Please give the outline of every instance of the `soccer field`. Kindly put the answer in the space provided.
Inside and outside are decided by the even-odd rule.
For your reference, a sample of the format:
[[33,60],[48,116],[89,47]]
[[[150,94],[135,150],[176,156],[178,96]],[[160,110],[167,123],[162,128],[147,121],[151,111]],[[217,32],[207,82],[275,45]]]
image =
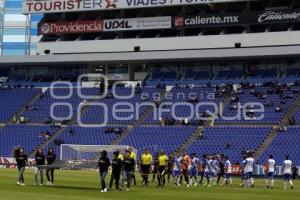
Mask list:
[[16,185],[16,170],[12,169],[0,169],[0,200],[13,200],[17,199],[22,200],[80,200],[78,199],[91,200],[101,199],[110,200],[116,199],[129,200],[154,200],[152,199],[161,200],[202,199],[207,200],[259,200],[281,200],[285,199],[292,200],[298,200],[300,195],[300,190],[298,186],[300,181],[295,182],[295,190],[282,190],[282,179],[275,180],[275,189],[271,190],[264,189],[264,179],[256,179],[256,183],[255,188],[239,188],[239,179],[234,179],[234,188],[224,187],[212,187],[208,188],[204,187],[198,187],[188,188],[184,187],[178,188],[174,186],[170,183],[163,189],[156,187],[156,183],[152,183],[147,189],[140,186],[135,187],[134,186],[130,192],[113,192],[101,193],[99,188],[98,173],[94,171],[56,171],[56,175],[55,186],[51,187],[45,186],[41,187],[37,186],[32,186],[33,180],[33,175],[32,170],[27,170],[25,174],[25,180],[27,185],[23,187]]

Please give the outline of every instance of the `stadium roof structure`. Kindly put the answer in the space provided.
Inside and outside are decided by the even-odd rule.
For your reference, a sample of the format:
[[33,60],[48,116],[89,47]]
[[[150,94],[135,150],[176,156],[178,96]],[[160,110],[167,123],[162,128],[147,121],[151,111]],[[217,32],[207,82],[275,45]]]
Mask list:
[[67,54],[31,55],[32,56],[4,56],[0,58],[0,66],[3,66],[15,64],[23,64],[21,65],[29,64],[33,65],[63,63],[115,63],[117,62],[121,64],[124,63],[153,62],[165,62],[182,60],[191,61],[211,60],[212,59],[216,60],[237,59],[253,59],[262,57],[267,58],[294,57],[300,55],[300,45],[296,45],[292,46],[284,46],[262,47],[227,48],[209,49],[178,50],[162,51],[151,51],[129,52],[94,53],[89,53],[85,54],[81,53]]

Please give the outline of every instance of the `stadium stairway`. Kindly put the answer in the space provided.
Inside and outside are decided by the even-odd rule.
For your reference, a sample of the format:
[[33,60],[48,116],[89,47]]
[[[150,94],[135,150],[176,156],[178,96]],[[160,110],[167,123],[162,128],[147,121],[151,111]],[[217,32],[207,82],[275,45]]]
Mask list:
[[[112,143],[112,145],[119,145],[132,131],[133,130],[138,127],[144,123],[146,118],[153,112],[153,107],[148,107],[150,108],[147,108],[140,118],[132,125],[127,126],[127,128],[125,132],[119,137],[116,138]],[[161,101],[157,102],[159,106],[164,100],[164,99],[166,91],[164,90],[163,89],[160,93],[160,94],[162,97]]]
[[279,127],[282,126],[287,126],[289,122],[289,118],[293,116],[297,109],[300,105],[300,94],[299,94],[296,99],[295,101],[285,114],[281,121],[280,121],[278,125],[274,126],[268,135],[266,139],[259,147],[256,151],[255,154],[255,159],[259,159],[262,155],[263,153],[270,145],[277,136],[280,131]]
[[33,96],[32,97],[29,101],[28,101],[15,113],[14,114],[9,120],[8,124],[12,124],[13,123],[12,120],[15,115],[18,118],[22,116],[27,110],[27,108],[29,108],[34,105],[34,103],[40,99],[43,94],[43,93],[41,90]]
[[201,138],[204,132],[205,128],[209,126],[208,124],[205,126],[201,126],[197,127],[196,131],[188,138],[176,149],[174,153],[177,152],[182,152],[184,151],[193,144],[194,140],[195,142],[196,140]]

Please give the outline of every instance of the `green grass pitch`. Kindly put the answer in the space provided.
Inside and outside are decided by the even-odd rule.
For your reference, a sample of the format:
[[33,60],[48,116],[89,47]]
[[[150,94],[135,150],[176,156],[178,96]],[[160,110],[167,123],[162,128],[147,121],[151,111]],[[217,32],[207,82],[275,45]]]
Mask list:
[[255,179],[256,183],[255,188],[239,188],[240,179],[234,179],[234,185],[232,188],[226,187],[212,187],[208,188],[204,187],[198,187],[188,188],[184,187],[178,188],[169,183],[165,188],[157,188],[156,183],[152,183],[147,189],[140,186],[135,187],[129,192],[124,191],[120,192],[114,192],[100,193],[98,173],[95,171],[64,171],[56,170],[55,175],[56,175],[55,186],[51,187],[43,186],[44,187],[32,186],[33,180],[33,171],[28,169],[25,171],[25,178],[26,186],[22,187],[16,185],[16,169],[0,169],[0,199],[3,200],[83,200],[113,200],[117,199],[124,200],[185,200],[193,199],[210,200],[300,200],[300,181],[295,181],[295,190],[282,190],[282,179],[277,179],[275,183],[275,188],[272,190],[265,189],[263,179]]

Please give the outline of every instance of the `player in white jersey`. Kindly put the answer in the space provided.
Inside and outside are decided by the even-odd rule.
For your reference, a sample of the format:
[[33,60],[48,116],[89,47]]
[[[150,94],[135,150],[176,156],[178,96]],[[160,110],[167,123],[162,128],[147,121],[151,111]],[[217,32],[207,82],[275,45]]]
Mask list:
[[291,178],[292,174],[292,170],[293,164],[291,160],[290,161],[288,154],[285,158],[285,159],[283,163],[283,169],[284,185],[284,189],[287,189],[287,185],[288,181],[291,187],[292,190],[293,188],[293,183]]
[[191,156],[191,166],[189,168],[190,179],[189,182],[190,187],[192,186],[193,178],[195,181],[195,186],[198,186],[198,175],[200,163],[200,159],[198,157],[197,159],[196,153],[192,153]]
[[273,189],[274,185],[274,178],[276,166],[276,163],[273,157],[273,155],[270,155],[268,160],[267,161],[267,162],[264,167],[265,175],[265,177],[266,187],[269,188]]
[[227,155],[225,158],[224,169],[225,173],[224,174],[224,180],[222,185],[229,184],[230,184],[231,187],[232,185],[232,166],[230,161]]
[[174,180],[174,184],[178,187],[180,186],[180,182],[181,170],[181,164],[183,160],[182,157],[179,156],[179,153],[176,153],[173,160],[172,173]]
[[244,184],[244,186],[249,186],[248,182],[250,181],[250,186],[253,187],[254,187],[253,170],[254,172],[254,158],[252,157],[252,153],[249,153],[246,160],[245,165],[243,166],[246,178],[246,180]]
[[210,183],[214,186],[218,185],[217,184],[217,179],[219,172],[220,168],[219,167],[219,160],[218,162],[217,157],[215,154],[212,159],[212,178],[211,182],[213,183]]
[[244,187],[244,184],[246,180],[246,174],[244,170],[244,167],[246,163],[246,158],[247,158],[244,154],[243,159],[241,163],[242,168],[240,169],[241,177],[241,182],[240,186],[243,187]]
[[206,184],[203,185],[206,186],[210,187],[211,186],[211,182],[210,180],[212,172],[212,157],[209,155],[207,155],[205,160],[204,167],[204,175],[207,181]]

